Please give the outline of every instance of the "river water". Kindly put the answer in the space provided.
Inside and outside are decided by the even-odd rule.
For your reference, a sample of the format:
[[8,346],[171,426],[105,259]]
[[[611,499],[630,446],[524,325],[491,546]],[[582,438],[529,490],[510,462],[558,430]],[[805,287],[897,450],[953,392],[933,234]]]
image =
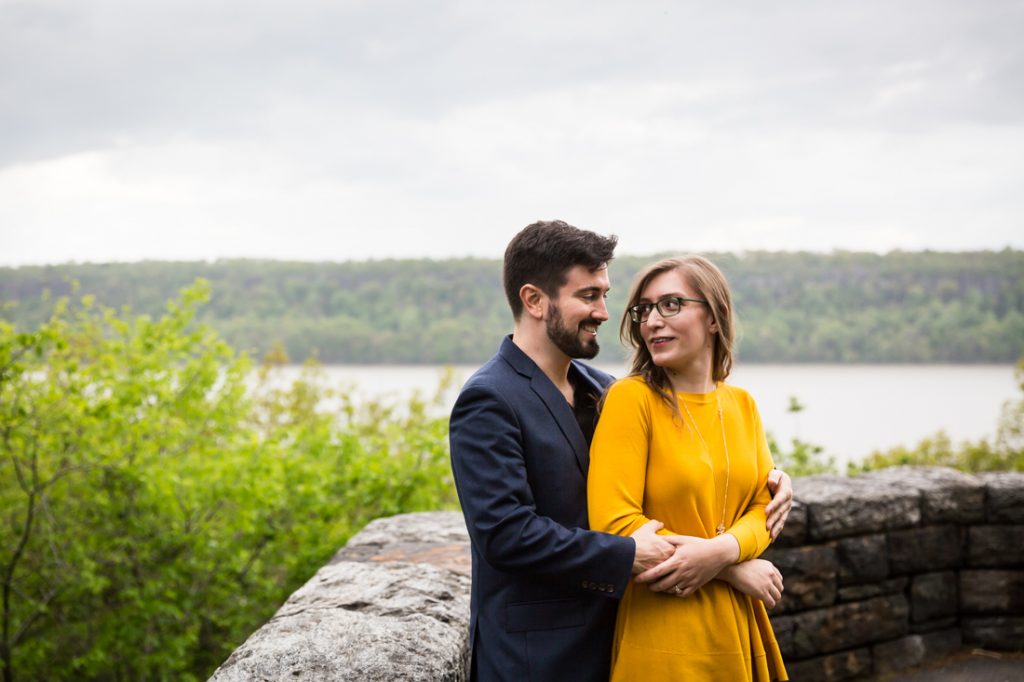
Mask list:
[[[757,401],[766,427],[784,444],[794,437],[824,446],[844,471],[846,461],[856,461],[875,450],[900,445],[910,446],[941,429],[955,441],[993,436],[1003,402],[1020,397],[1011,365],[774,365],[752,364],[737,366],[729,382],[749,390]],[[424,395],[433,395],[446,368],[435,366],[402,366],[330,365],[322,368],[331,385],[352,387],[356,395],[401,400],[416,391]],[[477,367],[457,366],[451,368],[459,386]],[[792,396],[806,407],[798,415],[787,411]],[[624,366],[597,365],[617,376],[625,375]],[[281,381],[295,375],[299,368],[289,367],[279,369]],[[445,395],[443,410],[448,410],[455,398],[454,390]]]

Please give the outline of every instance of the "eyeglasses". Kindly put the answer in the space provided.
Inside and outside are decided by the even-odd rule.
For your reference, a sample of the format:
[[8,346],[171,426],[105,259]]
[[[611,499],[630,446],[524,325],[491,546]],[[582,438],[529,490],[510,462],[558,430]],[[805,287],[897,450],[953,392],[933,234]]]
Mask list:
[[660,316],[664,318],[675,316],[682,310],[686,302],[708,304],[707,300],[682,297],[666,297],[654,303],[641,303],[628,308],[628,312],[633,322],[639,324],[647,321],[652,310],[656,308]]

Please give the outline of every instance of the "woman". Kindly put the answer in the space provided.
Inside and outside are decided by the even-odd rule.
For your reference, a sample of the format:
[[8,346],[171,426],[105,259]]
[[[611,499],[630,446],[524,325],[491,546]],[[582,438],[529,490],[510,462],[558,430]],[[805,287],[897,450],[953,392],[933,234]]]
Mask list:
[[619,607],[612,658],[612,680],[786,680],[787,676],[763,602],[749,595],[764,594],[765,584],[754,585],[749,573],[735,582],[746,594],[726,582],[739,567],[758,568],[764,577],[766,562],[751,562],[770,544],[763,507],[771,500],[765,482],[773,465],[755,402],[744,390],[724,384],[732,366],[734,323],[730,291],[723,274],[706,258],[692,256],[663,260],[642,271],[632,289],[619,332],[634,348],[631,375],[608,390],[592,445],[588,489],[590,527],[626,536],[651,519],[663,521],[665,534],[681,535],[671,570],[651,569],[629,587]]

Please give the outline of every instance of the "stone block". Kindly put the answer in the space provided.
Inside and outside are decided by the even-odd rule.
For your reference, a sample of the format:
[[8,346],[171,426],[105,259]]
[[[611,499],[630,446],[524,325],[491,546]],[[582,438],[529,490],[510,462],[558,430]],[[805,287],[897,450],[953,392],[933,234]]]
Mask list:
[[990,525],[988,526],[975,526],[968,529],[967,542],[967,564],[972,567],[1003,567],[1024,566],[1024,525]]
[[861,648],[808,659],[785,663],[791,682],[836,682],[844,680],[859,679],[871,673],[872,665],[871,651],[867,648]]
[[468,658],[469,577],[423,564],[342,562],[323,567],[312,579],[290,597],[269,622],[246,640],[213,675],[210,682],[239,682],[255,680],[293,680],[303,682],[330,680],[462,679]]
[[838,598],[840,602],[859,601],[884,595],[902,593],[906,590],[909,583],[908,576],[888,579],[874,584],[851,585],[840,587],[838,591]]
[[921,665],[925,660],[925,646],[922,635],[913,634],[898,639],[880,643],[873,646],[871,650],[873,662],[873,670],[876,675],[884,675],[908,668]]
[[961,629],[965,644],[974,645],[997,650],[1018,652],[1024,650],[1024,617],[1018,615],[1011,617],[969,617],[961,619]]
[[835,541],[839,565],[839,585],[847,585],[861,583],[876,583],[889,575],[889,568],[887,537],[883,534],[860,536]]
[[771,548],[763,554],[762,558],[769,560],[780,570],[784,579],[784,590],[782,600],[772,611],[780,613],[830,605],[836,601],[837,582],[836,578],[838,569],[835,550],[832,546],[811,545],[797,548]]
[[932,526],[889,532],[888,537],[889,565],[891,574],[898,575],[957,568],[963,564],[963,530],[957,526]]
[[210,682],[239,682],[255,680],[333,681],[436,680],[462,681],[466,676],[469,652],[468,643],[469,600],[468,540],[461,515],[455,512],[432,512],[379,519],[367,525],[335,558],[289,598],[271,620],[249,637],[214,674]]
[[934,661],[959,651],[963,645],[963,638],[960,629],[952,625],[941,630],[921,634],[925,649],[924,657],[926,661]]
[[1005,570],[972,569],[960,571],[960,610],[962,614],[1003,615],[1018,615],[1024,613],[1024,570]]
[[956,615],[958,608],[958,582],[956,573],[951,571],[920,574],[912,577],[910,586],[911,604],[911,617],[913,622],[917,623],[945,618]]
[[793,479],[796,498],[808,508],[808,538],[814,542],[862,534],[875,533],[886,530],[916,526],[920,521],[920,493],[915,489],[906,489],[896,484],[859,477],[850,478],[838,476],[810,476]]
[[1024,523],[1024,472],[988,472],[977,476],[986,486],[986,516],[989,523],[1013,523],[1020,524]]
[[894,466],[864,474],[860,478],[895,484],[901,487],[918,491],[920,495],[922,524],[960,523],[965,524],[984,521],[986,486],[983,481],[972,475],[945,467]]
[[794,658],[807,658],[889,639],[895,639],[909,633],[909,604],[902,593],[797,613],[791,616],[791,653]]
[[799,546],[805,544],[807,537],[807,510],[806,506],[795,499],[789,515],[788,516],[782,532],[772,545],[782,547]]

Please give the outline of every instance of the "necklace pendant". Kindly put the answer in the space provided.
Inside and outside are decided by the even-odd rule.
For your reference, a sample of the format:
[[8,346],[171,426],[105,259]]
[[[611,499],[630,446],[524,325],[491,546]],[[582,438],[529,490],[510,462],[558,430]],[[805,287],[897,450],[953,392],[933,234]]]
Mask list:
[[725,528],[723,523],[721,523],[717,526],[716,531],[716,535],[721,535],[725,532]]

